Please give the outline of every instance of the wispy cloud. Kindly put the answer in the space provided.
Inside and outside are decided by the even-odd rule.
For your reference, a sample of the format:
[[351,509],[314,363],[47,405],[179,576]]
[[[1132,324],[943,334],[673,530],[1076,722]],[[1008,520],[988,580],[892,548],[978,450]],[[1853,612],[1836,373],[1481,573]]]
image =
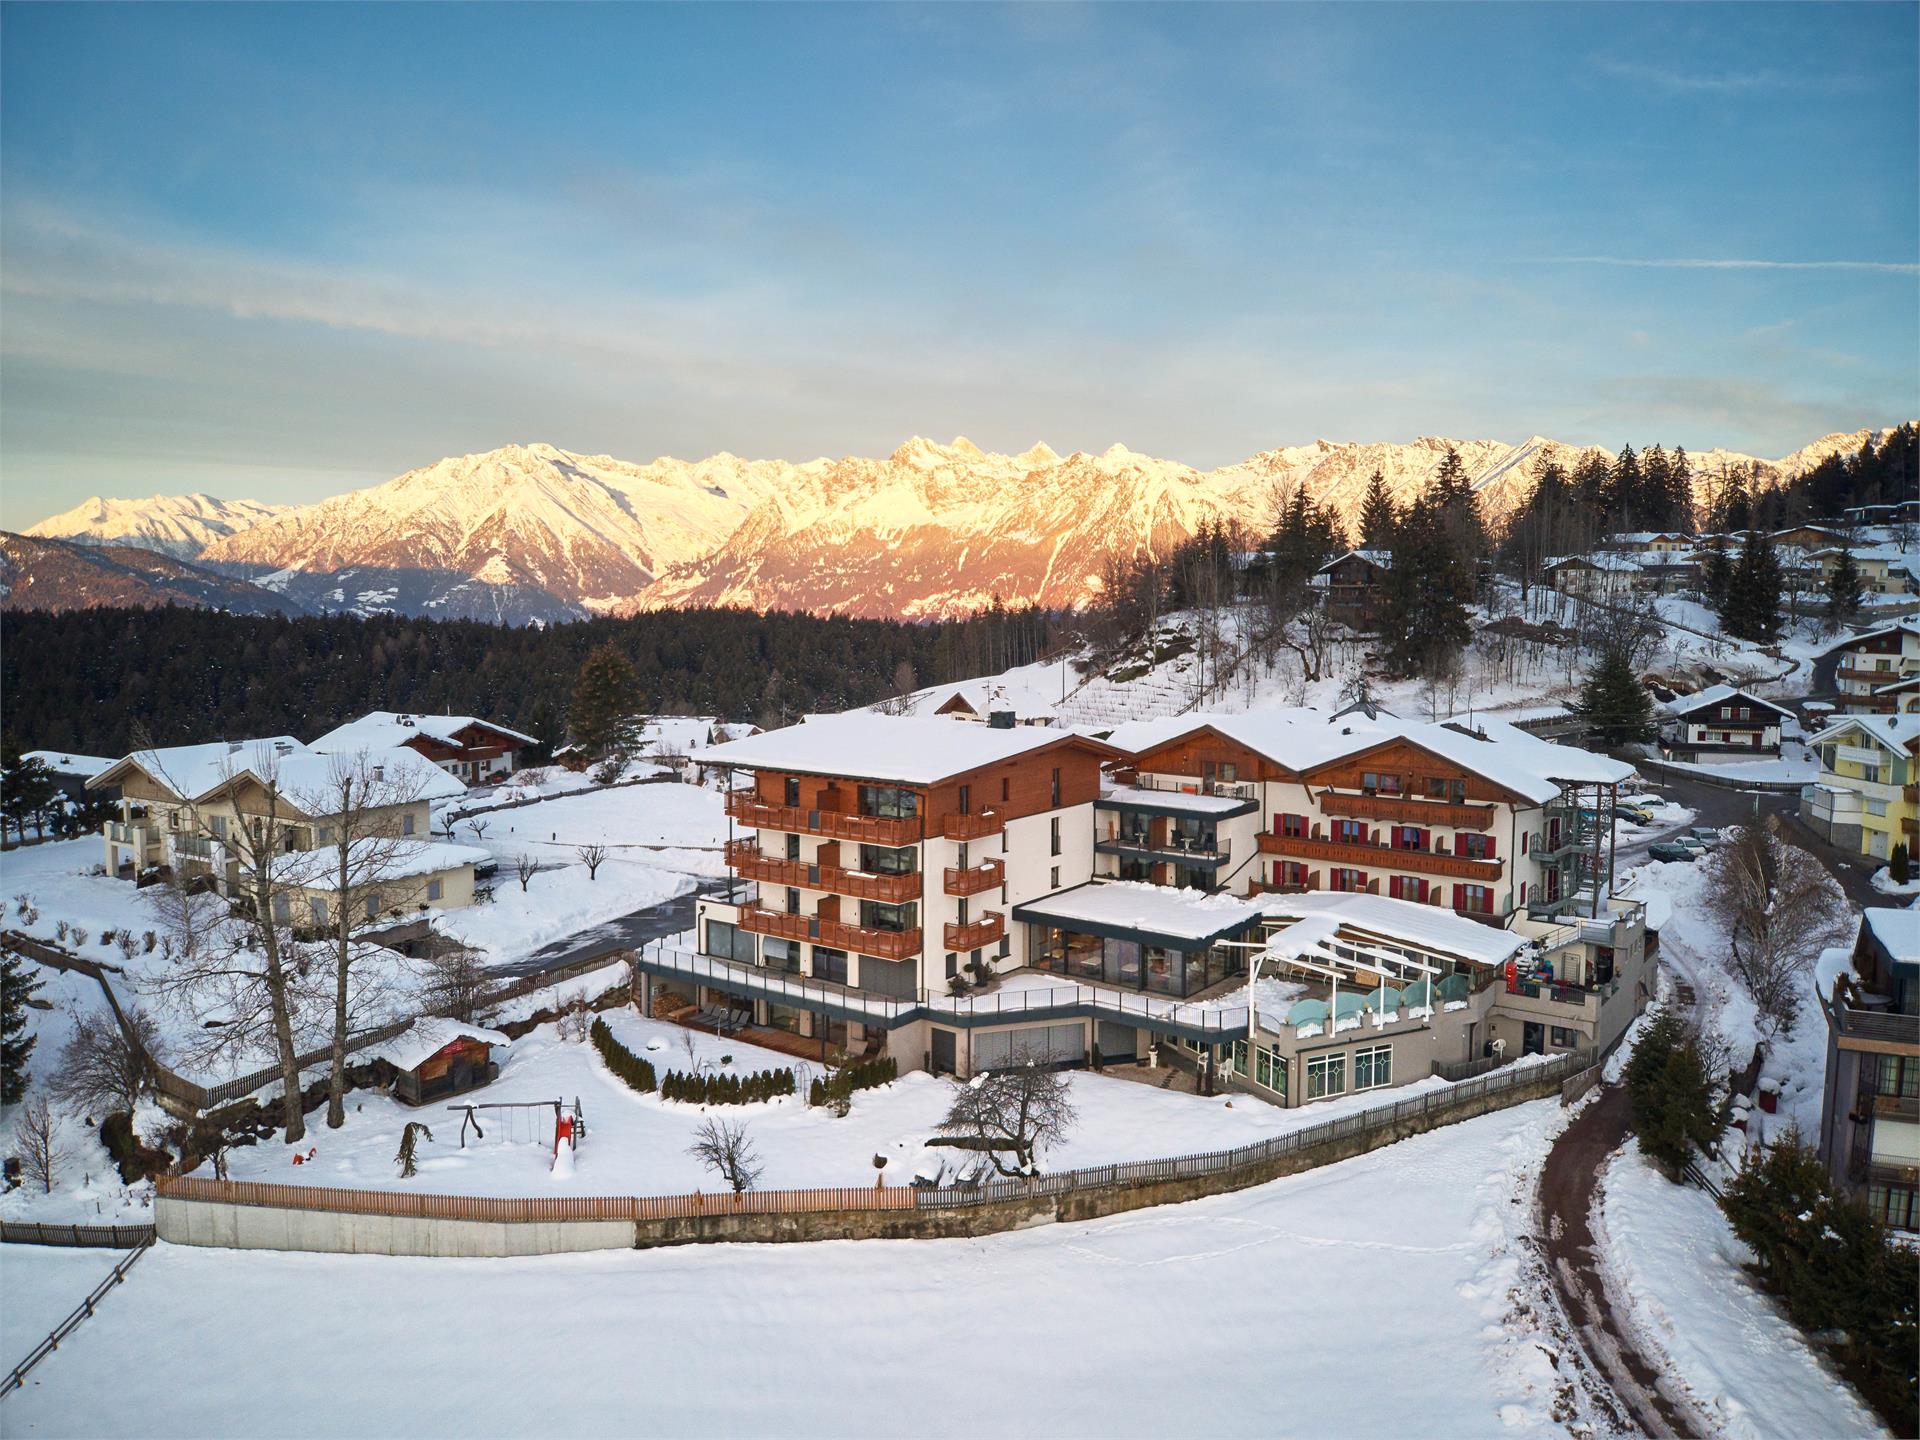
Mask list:
[[1642,61],[1603,56],[1594,59],[1594,68],[1611,77],[1657,88],[1671,93],[1725,95],[1783,90],[1801,90],[1809,87],[1858,82],[1860,77],[1806,74],[1769,68],[1688,70]]
[[1528,257],[1524,263],[1605,266],[1662,269],[1816,271],[1847,271],[1896,274],[1920,274],[1920,263],[1841,259],[1798,261],[1738,258],[1640,258],[1597,255]]

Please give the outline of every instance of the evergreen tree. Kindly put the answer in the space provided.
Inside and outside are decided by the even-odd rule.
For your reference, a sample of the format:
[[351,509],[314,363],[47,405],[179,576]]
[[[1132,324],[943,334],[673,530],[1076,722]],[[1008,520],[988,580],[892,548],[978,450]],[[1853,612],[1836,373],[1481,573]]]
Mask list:
[[575,682],[569,716],[571,739],[594,758],[630,749],[636,730],[636,716],[641,707],[638,677],[632,664],[622,652],[610,644],[599,647],[586,658]]
[[1684,448],[1675,449],[1668,468],[1666,516],[1665,527],[1691,533],[1697,528],[1693,492],[1694,478],[1690,461]]
[[1769,537],[1763,531],[1749,530],[1728,579],[1724,600],[1718,612],[1722,627],[1732,637],[1756,643],[1771,643],[1777,638],[1781,623],[1781,575],[1777,554]]
[[1864,586],[1858,566],[1848,548],[1843,549],[1826,581],[1827,617],[1836,630],[1850,621],[1860,608],[1864,599]]
[[1635,510],[1640,527],[1650,530],[1670,528],[1672,522],[1669,517],[1670,497],[1669,491],[1671,463],[1665,451],[1657,443],[1641,455],[1639,484],[1636,494]]
[[1448,539],[1459,550],[1469,569],[1489,551],[1489,538],[1484,516],[1472,480],[1455,450],[1450,446],[1427,490],[1431,512],[1446,530]]
[[1573,487],[1577,501],[1590,517],[1596,529],[1605,523],[1608,495],[1611,483],[1611,472],[1607,460],[1599,450],[1590,450],[1583,453],[1574,470]]
[[[59,792],[53,774],[42,760],[23,756],[16,741],[10,736],[0,736],[0,816],[14,827],[24,843],[28,821],[42,824],[46,811]],[[4,825],[0,825],[0,835],[4,835]]]
[[1727,555],[1722,542],[1716,538],[1710,543],[1702,569],[1702,590],[1708,604],[1718,613],[1725,605],[1732,578],[1732,564]]
[[1652,740],[1656,735],[1650,695],[1637,676],[1625,649],[1612,645],[1603,651],[1584,680],[1579,708],[1597,739],[1609,746]]
[[29,1078],[28,1066],[38,1037],[26,1033],[29,1000],[41,987],[43,981],[26,967],[28,962],[11,952],[0,955],[0,1104],[17,1104],[24,1098]]
[[1638,458],[1630,444],[1622,447],[1614,462],[1608,482],[1605,505],[1608,528],[1614,530],[1639,528],[1638,512],[1641,501],[1641,472]]
[[1382,471],[1377,467],[1370,477],[1359,515],[1361,549],[1391,551],[1399,519],[1398,510],[1386,488]]
[[1712,1101],[1712,1085],[1694,1035],[1678,1017],[1664,1012],[1649,1024],[1626,1067],[1625,1079],[1635,1130],[1642,1151],[1676,1178],[1695,1148],[1708,1150],[1718,1138],[1719,1123]]
[[1388,667],[1401,676],[1442,674],[1471,638],[1468,605],[1473,595],[1475,570],[1472,554],[1453,536],[1437,485],[1411,505],[1402,524],[1383,593],[1381,630]]

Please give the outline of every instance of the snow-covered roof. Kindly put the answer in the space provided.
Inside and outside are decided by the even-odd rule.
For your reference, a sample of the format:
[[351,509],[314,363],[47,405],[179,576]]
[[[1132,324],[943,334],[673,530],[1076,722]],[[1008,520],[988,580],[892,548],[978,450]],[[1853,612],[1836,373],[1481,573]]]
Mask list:
[[1693,538],[1684,532],[1671,531],[1659,532],[1641,532],[1615,532],[1605,537],[1606,543],[1623,544],[1644,544],[1659,540],[1689,540]]
[[420,1017],[406,1029],[391,1039],[364,1047],[356,1053],[356,1058],[385,1060],[400,1071],[411,1071],[457,1040],[465,1038],[497,1047],[505,1047],[511,1044],[510,1038],[501,1032],[440,1017]]
[[1784,717],[1793,718],[1792,712],[1751,692],[1732,685],[1719,684],[1693,695],[1678,695],[1662,708],[1676,715],[1687,714],[1702,708],[1720,704],[1735,697],[1759,706],[1765,707]]
[[1853,634],[1835,640],[1814,653],[1824,656],[1838,650],[1845,650],[1865,642],[1891,636],[1902,635],[1920,636],[1920,620],[1904,619],[1891,624]]
[[[1305,925],[1311,921],[1332,921],[1335,927],[1364,933],[1392,943],[1459,958],[1464,961],[1486,966],[1500,965],[1532,943],[1528,936],[1469,920],[1442,908],[1374,894],[1319,892],[1265,894],[1257,900],[1269,919],[1294,919]],[[1277,940],[1289,936],[1297,925],[1279,933]],[[1313,937],[1319,931],[1310,928],[1301,938]]]
[[462,715],[433,715],[404,712],[375,711],[336,727],[311,743],[316,751],[357,750],[376,750],[402,746],[412,739],[424,737],[450,744],[458,743],[455,737],[464,729],[479,726],[504,737],[528,744],[538,743],[533,737],[478,717]]
[[1598,552],[1591,554],[1580,554],[1547,558],[1543,568],[1549,571],[1559,568],[1574,566],[1623,573],[1640,571],[1643,567],[1641,557],[1610,552]]
[[[1538,803],[1556,797],[1563,783],[1621,783],[1634,775],[1632,766],[1587,751],[1551,743],[1503,721],[1485,717],[1439,724],[1401,719],[1382,711],[1372,720],[1356,709],[1334,716],[1320,709],[1295,708],[1236,715],[1193,714],[1125,723],[1113,731],[1109,743],[1136,755],[1207,727],[1294,773],[1302,773],[1397,739],[1405,740]],[[1482,734],[1464,733],[1468,726]]]
[[1074,744],[1106,749],[1099,742],[1045,727],[996,728],[929,716],[886,716],[863,712],[816,716],[805,722],[712,747],[696,756],[701,765],[722,765],[925,785],[1055,745]]
[[[365,837],[349,846],[349,886],[356,888],[447,872],[490,861],[490,852],[475,847],[440,841]],[[309,889],[324,890],[338,887],[339,851],[332,846],[280,855],[273,860],[274,875],[283,883]]]
[[1110,806],[1136,805],[1165,812],[1176,812],[1198,816],[1229,816],[1245,812],[1252,802],[1244,799],[1138,786],[1111,786],[1101,789],[1099,804]]
[[56,774],[85,778],[89,778],[106,770],[115,763],[112,759],[64,752],[42,750],[25,752],[22,760],[38,760],[50,771]]
[[1133,881],[1097,881],[1015,906],[1015,919],[1048,921],[1069,928],[1088,925],[1177,942],[1206,943],[1244,927],[1262,914],[1260,902],[1188,888],[1178,888]]
[[908,713],[921,716],[935,715],[957,698],[973,713],[984,720],[997,711],[1010,711],[1020,720],[1052,718],[1060,701],[1057,691],[1048,691],[1002,677],[961,681],[927,688],[908,697]]
[[1837,717],[1834,723],[1812,737],[1807,743],[1813,745],[1855,729],[1862,731],[1890,750],[1900,752],[1920,738],[1920,713],[1895,715],[1849,715]]
[[1920,911],[1891,907],[1870,907],[1862,911],[1863,924],[1895,963],[1920,965]]
[[1335,566],[1350,558],[1357,558],[1378,568],[1391,570],[1393,563],[1393,551],[1385,549],[1352,549],[1322,565],[1315,574],[1325,574]]
[[[342,749],[331,752],[314,751],[289,735],[241,742],[217,742],[137,751],[110,764],[89,781],[97,785],[126,766],[136,767],[183,800],[197,801],[246,775],[271,788],[304,813],[317,816],[332,813],[330,796],[342,767],[357,764],[359,755]],[[378,748],[365,752],[369,766],[379,766],[381,782],[391,788],[396,803],[454,797],[467,793],[463,784],[415,750]]]

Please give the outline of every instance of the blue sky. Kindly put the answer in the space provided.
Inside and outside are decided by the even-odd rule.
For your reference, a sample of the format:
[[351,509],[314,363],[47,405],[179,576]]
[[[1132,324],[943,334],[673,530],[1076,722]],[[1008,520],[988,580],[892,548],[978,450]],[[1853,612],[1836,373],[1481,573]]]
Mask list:
[[1826,431],[1895,422],[1920,412],[1920,10],[1911,5],[1149,7],[79,6],[0,6],[0,524],[17,526],[86,496],[195,489],[272,499],[311,499],[448,455],[531,439],[624,457],[884,453],[915,432],[1006,449],[1131,447],[1209,467],[1279,444],[1438,434],[1787,451]]

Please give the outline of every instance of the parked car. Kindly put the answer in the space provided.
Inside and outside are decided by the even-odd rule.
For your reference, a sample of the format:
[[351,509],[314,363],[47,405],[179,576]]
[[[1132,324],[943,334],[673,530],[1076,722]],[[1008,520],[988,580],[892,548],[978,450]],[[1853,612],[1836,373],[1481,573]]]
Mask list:
[[1657,861],[1670,862],[1693,862],[1705,853],[1703,848],[1697,848],[1674,842],[1661,842],[1650,846],[1648,852],[1650,858]]
[[1622,804],[1616,807],[1616,812],[1619,817],[1641,825],[1648,825],[1654,823],[1654,817],[1651,811],[1639,805]]
[[1695,841],[1704,846],[1711,847],[1718,845],[1722,838],[1719,830],[1715,827],[1695,826],[1687,829],[1685,837]]

